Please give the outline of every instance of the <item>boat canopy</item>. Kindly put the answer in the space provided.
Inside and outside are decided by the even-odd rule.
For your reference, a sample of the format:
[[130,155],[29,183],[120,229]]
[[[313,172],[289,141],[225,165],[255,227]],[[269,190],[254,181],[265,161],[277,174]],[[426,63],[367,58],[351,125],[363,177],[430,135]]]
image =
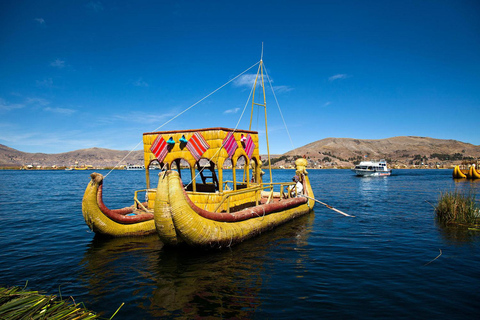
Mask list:
[[[143,134],[144,154],[147,182],[147,188],[150,188],[149,173],[150,165],[158,163],[161,168],[169,170],[175,165],[178,170],[187,163],[190,167],[192,183],[190,191],[199,191],[195,182],[195,168],[201,172],[207,167],[212,174],[216,189],[209,192],[223,191],[223,169],[228,167],[235,171],[237,164],[244,167],[246,179],[242,182],[246,187],[252,182],[261,182],[261,162],[259,154],[258,132],[254,131],[223,128],[219,127],[187,130],[150,132]],[[249,172],[250,165],[253,170],[251,180]],[[203,184],[206,184],[202,173]],[[228,158],[231,162],[225,163]],[[236,190],[236,181],[233,182]],[[218,178],[215,171],[218,170]]]

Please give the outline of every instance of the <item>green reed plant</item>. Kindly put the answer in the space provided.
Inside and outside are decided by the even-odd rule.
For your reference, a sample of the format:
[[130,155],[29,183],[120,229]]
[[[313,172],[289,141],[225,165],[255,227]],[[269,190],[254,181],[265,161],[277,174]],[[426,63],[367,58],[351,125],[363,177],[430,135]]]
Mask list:
[[480,222],[480,210],[476,202],[475,195],[471,192],[467,195],[461,193],[457,191],[451,192],[442,192],[440,195],[437,206],[435,208],[435,212],[438,220],[444,223],[448,224],[452,223],[474,225]]
[[88,310],[81,304],[77,304],[73,301],[58,299],[54,296],[43,295],[36,291],[28,291],[18,287],[6,288],[0,287],[0,319],[47,319],[51,320],[90,319],[102,319],[93,312]]

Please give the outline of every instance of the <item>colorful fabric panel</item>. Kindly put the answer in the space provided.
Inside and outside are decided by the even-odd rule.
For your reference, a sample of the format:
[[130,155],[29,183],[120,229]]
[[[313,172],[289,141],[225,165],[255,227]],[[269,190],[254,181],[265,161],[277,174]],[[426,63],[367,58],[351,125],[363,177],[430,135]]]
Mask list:
[[223,146],[227,152],[230,159],[233,156],[238,146],[233,134],[233,132],[229,132],[226,137],[223,141]]
[[189,139],[187,144],[186,146],[187,148],[195,158],[198,161],[205,152],[205,151],[211,147],[209,145],[200,133],[196,132],[195,132],[193,136]]
[[158,135],[154,142],[150,148],[150,149],[154,155],[155,155],[159,162],[162,162],[168,153],[167,143],[164,138],[160,135]]
[[249,133],[246,139],[245,144],[245,148],[244,148],[246,153],[247,153],[248,158],[250,159],[253,153],[255,146],[255,145],[252,138]]

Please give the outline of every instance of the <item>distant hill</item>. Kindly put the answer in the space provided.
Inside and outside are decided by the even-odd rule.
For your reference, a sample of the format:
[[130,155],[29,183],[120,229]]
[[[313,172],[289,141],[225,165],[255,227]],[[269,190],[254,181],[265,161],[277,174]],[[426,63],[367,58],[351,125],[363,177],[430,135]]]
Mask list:
[[[346,138],[328,138],[316,141],[281,155],[272,156],[272,165],[290,167],[297,156],[304,156],[309,160],[310,167],[350,167],[364,159],[386,159],[392,167],[430,166],[442,166],[446,167],[460,163],[465,160],[471,160],[480,158],[480,146],[453,140],[444,140],[425,137],[403,136],[376,140],[365,140]],[[27,153],[16,150],[0,144],[0,167],[9,167],[22,166],[30,164],[36,166],[73,166],[77,161],[79,165],[91,165],[97,167],[111,167],[118,164],[129,152],[98,148],[91,148],[56,154],[34,153]],[[119,164],[123,165],[130,163],[135,164],[143,164],[143,150],[131,152],[128,158]]]
[[302,147],[293,150],[284,154],[283,157],[294,156],[301,156],[305,155],[310,161],[312,165],[316,163],[323,166],[352,166],[361,160],[365,159],[372,160],[386,159],[392,166],[403,167],[408,167],[414,165],[429,165],[434,166],[438,165],[449,166],[456,163],[460,163],[464,160],[478,159],[480,156],[480,146],[477,146],[455,140],[447,140],[424,137],[408,136],[402,136],[376,140],[344,138],[328,138],[313,142]]
[[[73,166],[77,161],[79,165],[91,165],[97,167],[107,167],[114,166],[120,162],[128,153],[128,151],[121,151],[99,148],[94,148],[82,149],[64,153],[53,154],[37,153],[28,153],[19,151],[0,144],[0,167],[11,167],[29,165],[50,167],[54,165],[61,167],[64,166]],[[134,163],[132,164],[143,164],[143,150],[133,151],[125,161],[120,164]]]

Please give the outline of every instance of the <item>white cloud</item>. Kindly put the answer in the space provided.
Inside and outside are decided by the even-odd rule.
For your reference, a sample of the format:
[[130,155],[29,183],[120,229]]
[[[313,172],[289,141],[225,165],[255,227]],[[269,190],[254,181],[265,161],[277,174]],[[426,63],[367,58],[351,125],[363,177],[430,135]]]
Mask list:
[[281,86],[273,86],[274,91],[277,93],[283,93],[288,92],[293,90],[294,89],[288,86],[283,85]]
[[147,87],[150,85],[144,81],[142,77],[141,76],[138,80],[133,83],[134,86],[141,87]]
[[331,105],[331,103],[332,102],[328,101],[327,102],[323,104],[323,108],[324,107]]
[[47,100],[42,98],[26,98],[26,104],[32,106],[39,106],[43,107],[48,105],[51,103]]
[[124,114],[120,114],[114,115],[109,118],[113,119],[131,122],[147,124],[157,124],[159,125],[176,115],[172,113],[164,113],[160,115],[151,114],[149,113],[136,111],[132,111],[132,112]]
[[95,146],[101,146],[102,144],[96,135],[92,137],[87,137],[92,132],[83,132],[79,130],[69,131],[63,131],[61,135],[57,131],[51,132],[39,132],[34,130],[30,131],[24,130],[12,131],[0,131],[0,141],[5,141],[9,146],[19,150],[29,149],[27,152],[40,152],[55,153],[64,152]]
[[229,109],[224,111],[223,113],[225,114],[229,114],[233,113],[233,114],[238,112],[240,109],[241,108],[232,108],[234,109]]
[[[241,87],[245,87],[252,88],[255,82],[256,76],[256,74],[246,74],[241,76],[233,82],[234,86]],[[273,86],[273,90],[277,93],[283,93],[288,92],[293,90],[293,88],[285,85],[280,85],[278,86]],[[265,87],[267,88],[269,87],[269,83],[267,79],[268,78],[264,78]],[[261,82],[261,80],[260,75],[257,81],[257,86],[260,86]],[[272,82],[273,84],[273,80],[269,80]]]
[[21,103],[10,103],[6,101],[2,98],[0,98],[0,111],[9,111],[17,109],[19,109],[27,107],[44,107],[51,103],[47,100],[42,98],[27,98]]
[[88,8],[92,10],[96,13],[102,12],[104,8],[102,3],[98,1],[91,1],[85,6]]
[[65,61],[63,60],[61,60],[57,58],[57,59],[54,60],[56,61],[51,62],[50,65],[51,66],[59,68],[64,68],[65,66]]
[[0,111],[7,111],[24,108],[27,105],[23,104],[13,104],[9,103],[2,98],[0,98]]
[[36,82],[37,86],[42,87],[50,88],[54,88],[53,82],[52,78],[46,78],[48,79],[41,80],[37,80]]
[[45,20],[42,18],[35,18],[34,20],[40,24],[40,25],[44,26],[45,24]]
[[[240,87],[247,87],[251,88],[254,84],[256,76],[256,74],[245,74],[236,79],[233,83],[235,86]],[[257,83],[258,85],[260,81],[257,80]]]
[[350,75],[344,74],[337,74],[335,75],[330,77],[327,79],[331,82],[337,80],[341,80],[351,77]]
[[49,112],[56,113],[64,115],[70,115],[76,112],[77,111],[73,109],[63,108],[58,108],[60,107],[54,108],[50,107],[47,107],[42,110]]

